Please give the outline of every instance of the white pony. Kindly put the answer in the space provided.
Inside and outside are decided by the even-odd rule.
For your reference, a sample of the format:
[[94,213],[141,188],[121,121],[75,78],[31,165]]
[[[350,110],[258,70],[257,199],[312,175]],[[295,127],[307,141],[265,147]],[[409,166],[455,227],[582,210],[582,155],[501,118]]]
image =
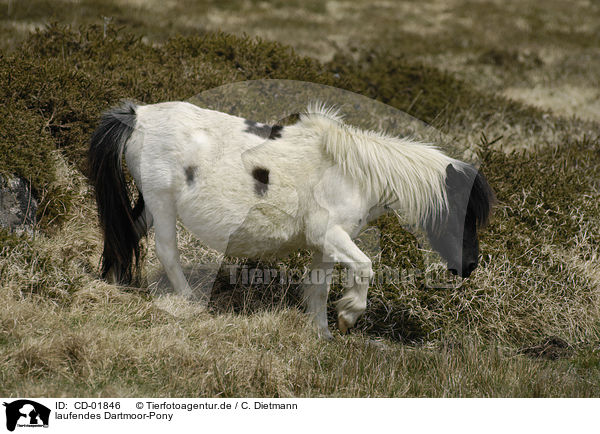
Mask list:
[[[139,241],[154,223],[157,255],[177,293],[189,297],[192,292],[180,265],[176,237],[177,218],[205,244],[233,256],[258,257],[269,255],[281,256],[302,247],[314,250],[312,268],[329,272],[338,261],[351,270],[354,280],[337,303],[339,329],[344,332],[353,325],[366,308],[368,284],[373,273],[370,259],[352,241],[366,224],[388,210],[398,210],[409,222],[424,228],[432,245],[448,263],[448,270],[467,278],[478,265],[477,229],[486,223],[493,201],[493,193],[484,177],[471,165],[451,158],[432,146],[371,131],[364,131],[343,123],[337,112],[322,106],[309,107],[296,124],[288,126],[270,126],[182,102],[168,102],[151,105],[124,104],[105,113],[91,140],[89,158],[91,179],[95,187],[100,222],[104,235],[102,275],[121,283],[128,283],[135,278],[139,265]],[[303,298],[320,335],[330,338],[326,315],[329,282],[305,284]],[[122,153],[139,192],[138,202],[133,208],[122,168]]]

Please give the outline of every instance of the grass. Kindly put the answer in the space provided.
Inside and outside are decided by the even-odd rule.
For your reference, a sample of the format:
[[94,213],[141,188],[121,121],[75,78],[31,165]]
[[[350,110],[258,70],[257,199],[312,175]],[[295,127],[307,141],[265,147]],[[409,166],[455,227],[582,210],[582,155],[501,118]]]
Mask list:
[[55,21],[79,26],[92,24],[114,28],[126,27],[149,42],[161,44],[174,34],[189,36],[200,35],[207,31],[225,31],[239,36],[250,35],[281,42],[294,48],[300,54],[328,62],[338,54],[354,56],[382,47],[391,59],[404,56],[427,65],[453,72],[478,90],[501,94],[569,117],[574,116],[592,121],[600,115],[598,92],[598,20],[600,9],[595,2],[580,1],[567,3],[557,0],[545,2],[543,9],[535,0],[499,4],[495,1],[441,0],[394,2],[378,2],[375,8],[371,2],[342,0],[333,2],[309,1],[268,2],[231,0],[221,2],[184,0],[166,3],[153,0],[79,0],[75,3],[68,1],[30,0],[26,2],[2,0],[0,6],[0,48],[14,51],[26,38],[30,31]]
[[[4,299],[13,315],[3,315],[3,346],[11,349],[11,363],[2,370],[2,394],[17,396],[43,395],[60,396],[196,396],[229,397],[239,396],[306,397],[334,396],[349,397],[402,397],[406,396],[485,397],[597,396],[598,354],[593,352],[570,359],[554,361],[526,358],[499,347],[483,346],[468,339],[450,344],[441,343],[429,346],[399,346],[389,341],[373,341],[361,333],[336,338],[332,343],[319,342],[305,325],[305,318],[295,310],[279,310],[246,315],[223,314],[216,316],[208,314],[175,297],[163,301],[174,314],[168,314],[154,302],[110,287],[97,285],[79,292],[70,309],[39,309],[40,300],[33,298],[25,300]],[[51,334],[40,328],[40,323],[52,330]]]
[[125,26],[149,41],[162,43],[175,33],[192,36],[208,31],[224,31],[241,36],[246,34],[281,42],[294,48],[300,54],[328,62],[337,54],[355,55],[383,47],[390,59],[405,56],[428,65],[453,72],[479,90],[490,91],[538,106],[569,117],[573,115],[590,120],[597,119],[600,113],[598,101],[598,20],[600,9],[595,2],[580,1],[567,3],[557,0],[545,2],[543,9],[535,0],[500,3],[493,0],[473,1],[469,0],[380,2],[374,7],[371,2],[344,0],[324,3],[316,0],[308,1],[267,2],[239,0],[197,2],[189,0],[168,3],[151,0],[78,0],[75,5],[65,0],[58,2],[69,6],[60,7],[48,0],[30,0],[26,2],[3,0],[0,5],[0,47],[13,49],[26,38],[29,31],[55,20],[76,26],[94,24],[117,28]]
[[[28,178],[41,202],[39,228],[32,237],[0,233],[0,394],[7,396],[336,396],[598,396],[600,365],[600,271],[598,267],[600,150],[597,122],[558,116],[563,112],[506,99],[496,80],[505,73],[504,83],[524,83],[541,70],[549,74],[568,67],[562,60],[551,69],[542,55],[544,38],[560,35],[566,48],[582,55],[594,50],[579,34],[587,32],[587,18],[578,5],[573,11],[582,24],[580,33],[547,27],[529,41],[534,51],[515,39],[509,50],[482,40],[465,46],[448,37],[456,28],[432,31],[430,40],[411,30],[385,36],[392,24],[383,20],[378,34],[357,39],[353,47],[343,46],[322,62],[301,56],[277,43],[207,31],[181,21],[194,17],[231,15],[223,29],[233,24],[238,13],[250,14],[245,29],[254,34],[291,25],[301,35],[314,30],[302,20],[281,19],[299,7],[291,2],[269,11],[251,3],[241,8],[238,2],[205,5],[205,12],[183,15],[168,8],[154,10],[166,19],[149,21],[147,8],[81,0],[79,8],[50,9],[50,3],[36,0],[30,4],[13,2],[2,22],[7,35],[1,64],[0,171]],[[477,154],[499,200],[490,226],[481,234],[481,268],[455,290],[432,290],[420,276],[400,285],[376,283],[370,291],[368,310],[352,333],[324,344],[305,325],[297,285],[232,285],[222,273],[207,310],[169,294],[150,236],[146,256],[146,285],[140,288],[119,288],[101,281],[97,275],[101,241],[86,176],[85,153],[90,135],[100,112],[123,97],[149,102],[186,98],[221,84],[260,78],[287,78],[331,85],[357,92],[406,111],[438,127],[470,154]],[[428,254],[392,215],[377,221],[359,241],[372,255],[376,272],[391,268],[424,268]],[[179,244],[188,275],[194,279],[197,264],[221,258],[181,230]],[[349,27],[365,7],[359,2],[334,11],[312,2],[301,13],[316,19],[325,16]],[[20,23],[50,21],[86,25],[77,30],[57,24],[34,34],[7,31]],[[305,35],[293,43],[300,52],[318,57],[319,43]],[[435,12],[436,1],[420,6],[407,4],[417,23]],[[273,267],[302,268],[310,260],[306,252],[299,252]],[[512,9],[495,8],[500,29],[510,29]],[[103,12],[114,17],[105,34],[103,26],[87,26]],[[477,23],[458,32],[466,41],[482,31]],[[586,76],[569,67],[574,84],[588,83]],[[446,49],[464,61],[461,65],[443,60]],[[368,21],[382,18],[377,8],[362,16]],[[541,14],[532,12],[523,19],[533,26]],[[318,27],[333,38],[334,25]],[[340,287],[332,289],[331,301],[339,297]],[[227,264],[250,262],[224,257]],[[464,19],[465,11],[458,7],[453,13]],[[369,251],[373,233],[379,245]],[[263,15],[264,23],[251,17]]]

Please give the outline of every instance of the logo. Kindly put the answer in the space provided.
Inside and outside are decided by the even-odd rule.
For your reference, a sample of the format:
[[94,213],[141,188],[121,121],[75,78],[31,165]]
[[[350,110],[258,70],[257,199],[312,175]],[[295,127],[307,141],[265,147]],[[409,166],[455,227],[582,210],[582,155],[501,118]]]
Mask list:
[[17,400],[10,403],[2,403],[6,408],[6,426],[9,431],[14,431],[16,427],[48,427],[49,419],[51,410],[43,405],[31,400],[21,399],[23,400]]

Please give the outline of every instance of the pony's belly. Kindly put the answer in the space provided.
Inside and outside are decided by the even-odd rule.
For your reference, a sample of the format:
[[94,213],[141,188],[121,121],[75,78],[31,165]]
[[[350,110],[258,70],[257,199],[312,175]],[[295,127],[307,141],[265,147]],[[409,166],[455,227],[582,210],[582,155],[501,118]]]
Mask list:
[[298,235],[288,238],[270,236],[246,230],[242,225],[230,233],[225,231],[229,230],[229,227],[218,227],[207,225],[202,227],[197,224],[190,225],[183,221],[184,226],[203,244],[222,253],[232,256],[241,257],[258,258],[268,256],[278,256],[285,255],[294,250],[303,247],[302,237]]
[[179,213],[184,226],[189,230],[204,244],[218,251],[232,256],[249,257],[261,257],[267,255],[280,255],[303,246],[302,239],[297,220],[284,212],[263,202],[241,212],[231,212],[219,214],[214,212],[213,207],[198,207],[191,213],[184,211]]

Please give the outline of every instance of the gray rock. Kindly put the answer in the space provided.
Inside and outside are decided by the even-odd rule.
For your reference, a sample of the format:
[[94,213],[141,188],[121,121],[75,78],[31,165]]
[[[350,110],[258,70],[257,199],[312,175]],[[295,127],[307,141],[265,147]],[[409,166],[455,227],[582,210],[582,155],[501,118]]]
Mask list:
[[19,233],[26,232],[30,233],[36,222],[36,214],[38,206],[38,202],[31,192],[28,184],[24,179],[15,176],[7,177],[0,175],[0,226],[9,229],[10,231]]

